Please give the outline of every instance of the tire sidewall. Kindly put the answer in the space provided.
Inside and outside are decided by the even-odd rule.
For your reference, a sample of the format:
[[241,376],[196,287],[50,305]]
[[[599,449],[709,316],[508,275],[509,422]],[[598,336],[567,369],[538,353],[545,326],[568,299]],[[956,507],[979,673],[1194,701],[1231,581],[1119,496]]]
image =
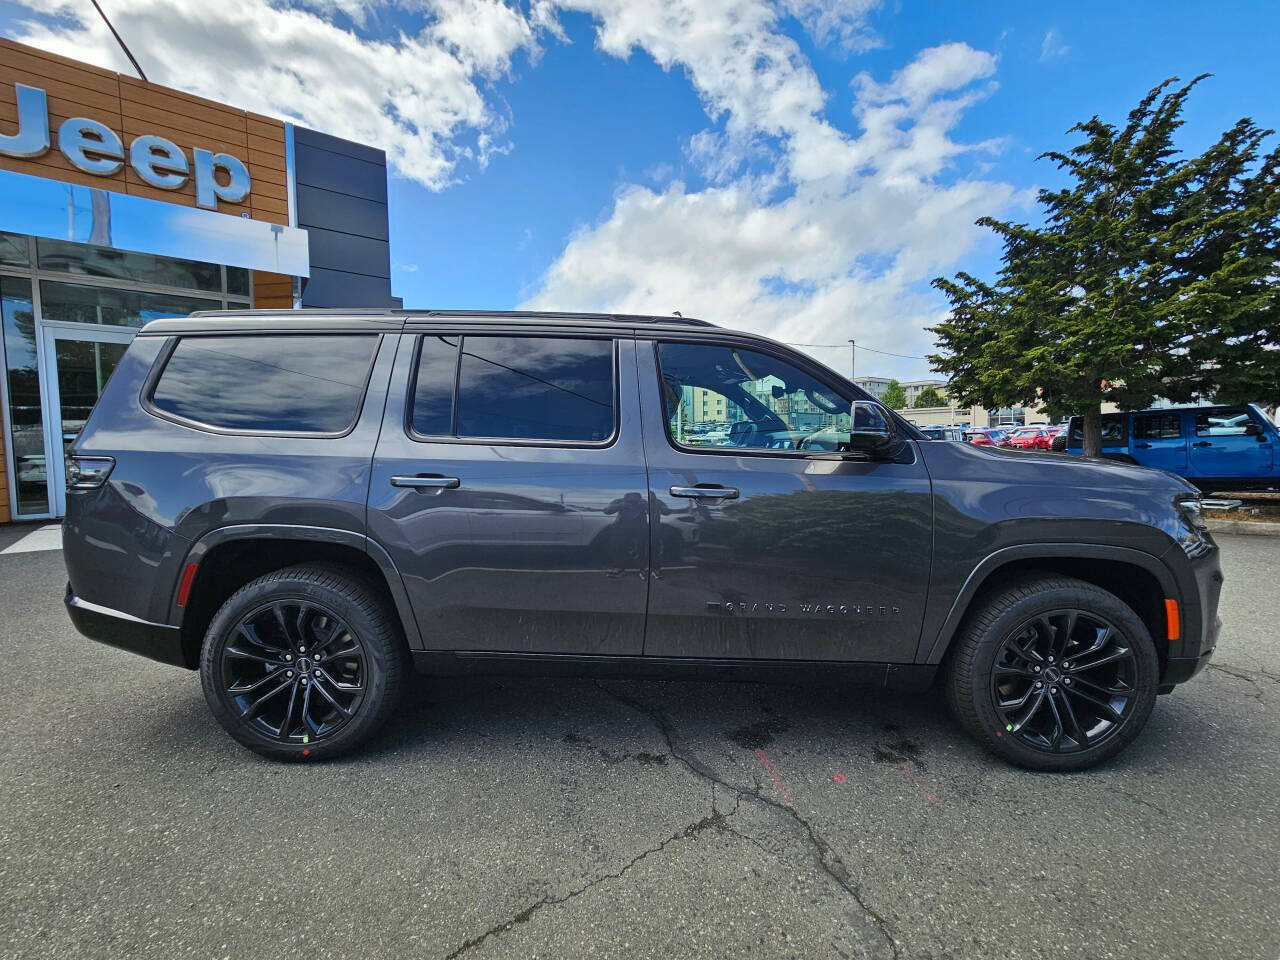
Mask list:
[[[287,571],[283,574],[262,578],[243,587],[223,604],[211,621],[202,646],[200,672],[202,688],[211,711],[222,727],[240,743],[259,753],[278,759],[322,759],[345,752],[366,738],[385,718],[392,650],[387,642],[386,625],[378,622],[358,603],[347,597],[340,591]],[[224,692],[221,675],[223,650],[241,619],[262,605],[282,600],[301,600],[323,605],[339,616],[358,637],[365,655],[367,689],[357,714],[331,736],[305,744],[283,743],[263,734],[240,718]],[[348,583],[361,583],[353,578]]]
[[[1154,705],[1159,673],[1159,662],[1149,633],[1139,617],[1117,597],[1103,590],[1056,587],[1037,592],[1009,605],[980,636],[971,674],[967,680],[983,740],[995,751],[1018,765],[1037,770],[1069,771],[1087,768],[1112,757],[1136,738],[1145,725]],[[1122,634],[1135,655],[1135,701],[1121,728],[1098,745],[1079,752],[1054,754],[1039,750],[1006,733],[991,693],[991,678],[996,658],[1005,640],[1022,624],[1040,614],[1069,609],[1104,617]]]

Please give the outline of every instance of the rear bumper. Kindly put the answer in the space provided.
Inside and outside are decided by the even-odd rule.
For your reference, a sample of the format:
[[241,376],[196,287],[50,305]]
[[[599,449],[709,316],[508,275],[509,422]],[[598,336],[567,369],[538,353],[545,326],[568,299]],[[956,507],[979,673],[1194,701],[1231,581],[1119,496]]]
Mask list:
[[161,662],[188,668],[183,652],[179,628],[143,620],[123,612],[86,601],[75,595],[69,583],[64,600],[68,614],[77,630],[90,639]]

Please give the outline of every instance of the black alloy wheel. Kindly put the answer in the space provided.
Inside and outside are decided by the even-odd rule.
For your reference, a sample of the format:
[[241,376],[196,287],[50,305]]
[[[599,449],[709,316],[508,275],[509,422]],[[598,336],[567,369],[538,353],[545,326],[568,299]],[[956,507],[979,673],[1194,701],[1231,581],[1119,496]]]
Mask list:
[[365,652],[357,634],[333,610],[312,600],[284,599],[261,606],[241,619],[230,642],[223,646],[221,677],[223,692],[241,720],[265,736],[283,743],[311,744],[329,737],[356,715],[364,699],[367,670]]
[[1131,644],[1116,627],[1102,616],[1080,610],[1066,609],[1043,613],[1015,629],[1002,644],[991,674],[991,692],[997,713],[1003,722],[1004,733],[1036,749],[1056,753],[1076,752],[1099,745],[1122,727],[1136,700],[1137,659]]
[[222,604],[207,628],[200,661],[201,683],[212,714],[233,738],[258,753],[276,759],[315,760],[338,756],[362,744],[392,716],[411,677],[410,658],[400,622],[384,588],[364,571],[338,564],[320,562],[271,571],[244,585]]
[[1140,734],[1154,706],[1160,673],[1159,657],[1146,624],[1122,599],[1097,585],[1055,573],[1030,573],[996,586],[976,599],[948,654],[943,676],[944,690],[954,715],[975,739],[987,749],[1013,763],[1034,770],[1065,772],[1087,769],[1116,755]]

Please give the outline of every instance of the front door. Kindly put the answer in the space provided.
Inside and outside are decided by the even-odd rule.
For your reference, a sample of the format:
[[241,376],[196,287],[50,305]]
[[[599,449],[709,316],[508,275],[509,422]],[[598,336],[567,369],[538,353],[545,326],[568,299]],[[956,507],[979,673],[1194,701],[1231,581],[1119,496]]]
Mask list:
[[390,552],[403,577],[427,649],[594,655],[641,654],[643,640],[649,544],[645,469],[639,431],[634,341],[613,331],[570,330],[536,336],[501,330],[443,328],[403,335],[372,473],[368,515],[369,535]]
[[51,413],[46,422],[46,447],[54,515],[65,515],[65,456],[78,436],[111,375],[122,358],[135,332],[130,329],[77,329],[49,325],[44,328],[44,355],[49,375],[45,377],[48,407]]
[[848,435],[851,393],[801,358],[784,356],[763,345],[740,345],[709,337],[697,342],[638,342],[646,452],[650,475],[652,565],[645,649],[646,656],[909,662],[914,659],[922,621],[931,561],[933,512],[929,477],[911,442],[897,463],[847,459],[837,451],[841,434]]
[[1270,436],[1248,408],[1241,406],[1226,408],[1212,408],[1194,412],[1194,435],[1192,439],[1190,457],[1193,476],[1199,478],[1261,478],[1273,475],[1273,447]]

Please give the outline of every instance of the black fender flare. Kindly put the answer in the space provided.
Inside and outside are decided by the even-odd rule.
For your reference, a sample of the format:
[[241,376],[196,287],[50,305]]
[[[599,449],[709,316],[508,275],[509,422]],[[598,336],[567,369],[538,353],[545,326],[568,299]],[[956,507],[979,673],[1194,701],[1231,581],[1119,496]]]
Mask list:
[[1155,577],[1167,597],[1181,598],[1182,594],[1172,571],[1159,557],[1138,549],[1095,543],[1046,543],[1013,544],[990,553],[974,567],[954,600],[945,620],[930,643],[927,654],[922,662],[935,664],[941,661],[955,632],[973,600],[991,574],[999,568],[1013,561],[1072,559],[1110,560],[1139,567]]
[[[381,544],[363,534],[345,529],[286,524],[235,524],[208,531],[192,543],[182,566],[184,570],[191,563],[200,563],[212,548],[232,541],[269,539],[313,541],[352,547],[368,555],[379,569],[394,603],[410,649],[423,649],[422,639],[402,577],[391,556]],[[177,586],[171,601],[171,623],[181,624],[184,611],[177,606]]]

